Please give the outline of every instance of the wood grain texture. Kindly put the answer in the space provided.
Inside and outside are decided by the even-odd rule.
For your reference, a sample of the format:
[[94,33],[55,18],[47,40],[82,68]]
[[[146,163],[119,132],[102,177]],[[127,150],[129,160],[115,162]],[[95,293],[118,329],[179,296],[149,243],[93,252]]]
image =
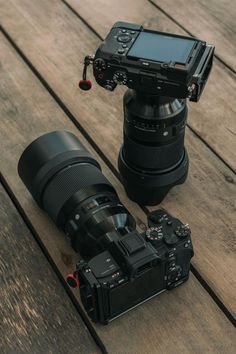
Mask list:
[[[79,122],[111,162],[116,165],[117,156],[122,140],[122,126],[123,120],[121,104],[123,89],[117,90],[115,94],[111,94],[99,87],[87,93],[79,91],[76,85],[76,80],[79,73],[79,62],[82,62],[84,55],[94,51],[98,44],[98,40],[91,32],[68,8],[58,1],[43,1],[32,4],[26,0],[18,1],[14,0],[9,7],[6,2],[1,7],[5,20],[5,26],[41,74],[64,102]],[[236,312],[236,301],[235,296],[236,280],[234,274],[236,268],[234,252],[235,248],[235,175],[227,168],[187,129],[186,143],[189,152],[191,165],[188,179],[185,184],[172,190],[162,205],[190,224],[193,230],[196,254],[193,264],[209,284],[220,299],[234,316]],[[225,117],[229,116],[233,118],[230,108],[221,106],[212,92],[209,101],[202,101],[202,105],[208,109],[207,113],[225,110]],[[150,11],[149,3],[143,8],[141,0],[136,1],[132,11],[126,12],[131,16],[130,21],[135,21],[136,15],[141,14],[145,18]],[[102,6],[96,6],[94,15],[95,27],[99,31],[108,19],[107,11],[102,18]],[[172,22],[162,15],[157,13],[156,9],[152,7],[153,18],[160,24],[162,29],[167,30],[164,26],[173,26]],[[200,109],[201,103],[197,103],[196,107],[195,120],[202,118],[207,122],[208,116]],[[212,134],[213,139],[217,135],[215,130],[218,124],[226,129],[220,116],[213,114],[210,118],[217,117]],[[115,2],[110,13],[112,23],[116,21],[118,12],[118,3],[116,9]],[[87,6],[82,2],[74,3],[82,8],[91,9],[92,3],[87,0]],[[126,0],[126,8],[130,8],[130,0]],[[230,147],[232,154],[236,153],[233,148],[233,141]],[[125,3],[121,3],[120,10],[125,9]],[[226,97],[221,101],[223,106],[226,101]],[[82,15],[88,20],[83,11]],[[228,87],[227,83],[221,87]],[[151,25],[151,20],[146,25]],[[194,114],[191,110],[190,117]]]
[[[9,185],[55,263],[63,275],[71,271],[78,257],[67,242],[65,236],[59,232],[50,220],[37,207],[17,175],[16,167],[19,157],[23,150],[30,141],[44,132],[59,129],[65,129],[74,132],[82,142],[101,164],[105,174],[118,191],[122,201],[136,217],[141,228],[146,218],[138,206],[127,200],[120,184],[109,171],[86,141],[67,117],[6,41],[1,38],[0,52],[1,56],[1,75],[0,90],[2,103],[0,107],[1,120],[0,139],[0,150],[4,152],[0,161],[0,168]],[[163,353],[167,354],[190,353],[234,353],[235,341],[233,327],[208,294],[192,274],[190,280],[183,286],[173,291],[159,296],[118,319],[107,326],[96,325],[95,328],[110,353],[115,354],[148,354]],[[75,291],[76,298],[80,301],[79,292]]]
[[224,62],[235,71],[236,69],[236,50],[235,46],[236,38],[236,0],[191,0],[186,4],[186,0],[178,0],[174,2],[171,0],[150,0],[161,9],[163,10],[194,36],[198,38],[203,39],[216,46],[216,53],[223,62]]
[[[188,103],[189,110],[188,121],[189,126],[230,166],[236,172],[236,107],[235,103],[236,99],[236,77],[233,73],[229,71],[215,58],[212,71],[199,103]],[[172,21],[159,10],[146,0],[122,0],[118,2],[114,0],[99,0],[99,6],[93,6],[93,0],[80,1],[74,0],[67,0],[65,1],[81,15],[87,22],[92,27],[104,38],[113,24],[117,21],[121,19],[128,22],[141,23],[146,27],[168,32],[177,33],[183,35],[189,35],[184,30]],[[189,19],[193,25],[200,22],[192,16]],[[207,40],[207,33],[203,32],[201,38]],[[174,6],[172,1],[171,9],[177,9],[176,2]],[[236,66],[236,54],[233,58]],[[192,9],[189,5],[185,8]],[[161,2],[166,4],[165,0]]]
[[77,353],[84,354],[101,353],[97,347],[84,324],[42,252],[39,248],[8,196],[0,184],[0,263],[0,307],[1,329],[0,352],[8,354],[15,353],[30,354],[49,353]]

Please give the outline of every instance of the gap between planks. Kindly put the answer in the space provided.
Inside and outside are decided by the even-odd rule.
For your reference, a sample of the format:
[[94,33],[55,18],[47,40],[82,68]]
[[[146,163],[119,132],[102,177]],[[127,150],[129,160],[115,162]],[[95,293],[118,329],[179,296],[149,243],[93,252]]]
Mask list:
[[[103,158],[104,160],[109,166],[118,178],[119,177],[120,177],[118,173],[114,167],[94,142],[87,133],[78,122],[76,119],[55,93],[47,83],[41,76],[30,62],[24,55],[21,51],[19,54],[21,54],[23,58],[39,78],[43,84],[44,84],[47,89],[53,96],[57,101],[66,114],[72,119],[74,123],[79,129],[83,133],[93,146],[99,153]],[[14,43],[12,40],[12,44],[14,45]],[[17,45],[16,48],[17,50]]]
[[[126,336],[130,322],[131,328],[135,325],[139,332],[139,336],[144,331],[145,335],[135,339],[142,347],[146,344],[146,348],[152,349],[160,347],[163,349],[163,345],[158,340],[155,345],[158,347],[153,347],[153,344],[146,342],[147,333],[155,332],[155,326],[151,325],[151,327],[146,328],[148,323],[153,321],[157,327],[160,319],[161,321],[161,326],[159,329],[158,333],[169,323],[167,333],[171,327],[172,334],[178,342],[178,349],[179,345],[185,343],[186,347],[182,349],[185,353],[187,348],[192,349],[194,346],[196,352],[197,348],[209,347],[209,338],[215,333],[214,329],[218,331],[220,329],[219,337],[215,341],[210,343],[211,350],[215,349],[215,352],[219,352],[220,348],[227,343],[227,349],[232,348],[229,346],[230,340],[232,344],[232,333],[231,328],[225,320],[221,313],[204,291],[195,279],[192,276],[189,283],[178,292],[176,288],[175,294],[167,293],[165,297],[164,296],[154,300],[146,304],[110,325],[109,327],[103,328],[95,326],[107,341],[110,347],[112,345],[111,349],[114,349],[114,345],[117,345],[117,335],[113,339],[113,343],[108,342],[112,339],[110,334],[115,332],[118,336],[122,334]],[[35,136],[37,130],[37,136],[41,130],[45,130],[45,123],[46,121],[47,130],[52,125],[54,130],[56,128],[72,128],[72,124],[69,120],[67,121],[59,108],[54,103],[46,91],[43,91],[41,85],[37,81],[33,74],[27,72],[28,68],[23,66],[17,58],[13,60],[13,52],[10,58],[15,63],[13,67],[16,71],[14,75],[14,80],[6,92],[9,94],[14,92],[14,99],[11,103],[11,95],[8,102],[13,104],[12,111],[7,104],[10,110],[8,114],[12,113],[12,126],[13,130],[16,129],[16,124],[20,124],[20,128],[18,125],[19,136],[23,138],[22,133],[24,136],[24,145],[29,138],[27,132]],[[62,249],[67,249],[65,242],[64,236],[60,235],[47,219],[41,215],[40,217],[40,210],[31,202],[26,202],[27,198],[31,200],[28,195],[23,195],[23,189],[19,180],[16,176],[12,176],[15,174],[15,167],[4,164],[6,176],[9,176],[10,180],[17,184],[15,187],[17,194],[23,204],[27,205],[26,209],[32,218],[34,212],[35,212],[38,220],[36,226],[43,234],[47,228],[51,240],[56,241],[55,245],[61,243]],[[187,323],[187,317],[191,328],[190,322],[198,327],[197,334],[200,333],[202,338],[198,338],[199,342],[189,340],[189,336],[182,332],[182,326],[179,326],[174,315],[176,308],[175,304],[180,309],[184,310],[185,323]],[[13,146],[3,139],[11,151],[11,156],[14,161],[22,150],[22,139],[20,139],[18,144]],[[31,123],[33,128],[28,127],[27,122],[24,122],[24,112],[23,105],[27,106],[27,115],[31,114],[30,109],[34,112]],[[136,354],[140,352],[140,347],[130,347],[130,338],[125,337],[126,343]],[[30,87],[32,91],[32,96],[30,101],[24,100],[24,95],[28,94],[28,90]],[[115,183],[115,179],[110,176],[119,191],[119,194],[123,196],[123,190],[119,184]],[[223,343],[219,341],[222,330],[222,328],[227,330],[224,335]],[[123,354],[127,348],[123,346],[123,349],[119,347],[115,348]],[[143,321],[146,316],[150,318],[147,324],[145,321],[139,325],[141,318]],[[178,340],[179,336],[177,334],[180,329],[181,333],[181,344]],[[55,115],[49,119],[52,108]],[[192,329],[187,327],[185,332],[191,333]],[[152,306],[159,303],[161,298],[162,298],[161,306]],[[204,308],[200,318],[198,317],[199,311]],[[23,75],[22,69],[25,68],[25,74]],[[26,85],[32,82],[32,87]],[[6,118],[5,120],[6,124],[10,124]],[[126,205],[131,203],[126,199]],[[166,349],[170,350],[168,342]],[[163,336],[168,335],[164,330]],[[196,337],[196,333],[194,330],[194,339]],[[24,89],[21,84],[26,84]],[[205,320],[209,327],[205,326]],[[35,96],[38,97],[36,101],[34,100]],[[19,107],[14,105],[18,102]],[[42,122],[37,119],[41,117]],[[42,225],[44,222],[44,227],[42,230]],[[157,316],[153,316],[155,311]],[[155,343],[155,338],[151,336]],[[207,312],[208,317],[204,316]],[[203,318],[204,322],[200,325]],[[10,150],[5,152],[9,154]],[[109,171],[106,170],[106,176]],[[138,211],[136,207],[136,216]],[[181,316],[180,312],[177,317]],[[23,117],[19,114],[23,113]],[[73,127],[73,131],[77,131]],[[10,173],[6,173],[8,169]],[[196,311],[192,311],[194,307]],[[190,318],[192,314],[193,318]],[[10,165],[10,160],[8,164]],[[50,241],[48,245],[50,246]]]

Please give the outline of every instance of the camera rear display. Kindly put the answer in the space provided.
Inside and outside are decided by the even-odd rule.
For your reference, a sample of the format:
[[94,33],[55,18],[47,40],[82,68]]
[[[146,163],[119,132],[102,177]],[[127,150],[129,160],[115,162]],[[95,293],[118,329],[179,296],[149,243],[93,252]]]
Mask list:
[[194,47],[197,43],[195,40],[176,37],[170,35],[166,35],[155,33],[143,31],[139,35],[136,40],[127,54],[127,57],[140,58],[162,62],[168,62],[173,61],[185,65]]

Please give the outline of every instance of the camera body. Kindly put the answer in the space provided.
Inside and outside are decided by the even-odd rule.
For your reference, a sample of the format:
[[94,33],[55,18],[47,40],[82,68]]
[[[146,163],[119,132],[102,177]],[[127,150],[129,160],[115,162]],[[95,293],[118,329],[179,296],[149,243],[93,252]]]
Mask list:
[[93,72],[96,82],[102,87],[113,92],[118,84],[127,86],[128,90],[124,94],[123,102],[124,114],[123,142],[118,159],[118,166],[127,195],[132,200],[140,204],[149,205],[155,205],[160,203],[172,187],[184,183],[188,174],[189,161],[187,151],[184,146],[184,140],[187,112],[186,99],[196,102],[199,100],[209,76],[213,64],[214,46],[195,38],[146,29],[141,25],[124,22],[117,22],[113,26],[105,39],[96,51],[95,55],[85,55],[82,80],[79,81],[79,87],[83,90],[89,90],[92,86],[91,80],[87,80],[87,67],[93,63]]
[[73,276],[78,277],[80,283],[80,291],[83,304],[88,314],[93,321],[106,324],[135,307],[162,292],[177,287],[188,279],[189,275],[191,257],[193,256],[193,249],[191,239],[191,232],[188,225],[183,225],[178,219],[174,218],[164,210],[160,209],[150,214],[148,218],[148,225],[149,227],[145,233],[140,234],[135,230],[131,231],[119,239],[108,233],[106,237],[115,240],[107,245],[107,249],[86,262],[82,260],[77,265]]
[[179,98],[185,98],[189,97],[191,101],[198,101],[208,77],[212,66],[214,47],[203,41],[193,38],[145,29],[140,25],[123,22],[116,22],[112,28],[105,40],[97,50],[93,62],[93,70],[95,79],[99,85],[111,91],[119,84],[125,85],[129,88],[149,94]]
[[193,250],[191,240],[191,232],[188,225],[183,225],[179,220],[174,218],[164,210],[160,210],[150,213],[148,217],[148,229],[142,235],[137,231],[135,219],[124,206],[121,202],[114,188],[102,173],[100,165],[89,153],[74,134],[64,131],[55,131],[43,135],[32,142],[23,152],[18,163],[18,169],[19,175],[39,206],[46,212],[60,229],[64,231],[69,239],[74,250],[84,258],[77,265],[75,271],[67,276],[67,282],[73,288],[80,286],[81,298],[86,311],[93,321],[105,324],[138,305],[165,290],[174,288],[181,284],[189,278],[190,260],[193,255]]

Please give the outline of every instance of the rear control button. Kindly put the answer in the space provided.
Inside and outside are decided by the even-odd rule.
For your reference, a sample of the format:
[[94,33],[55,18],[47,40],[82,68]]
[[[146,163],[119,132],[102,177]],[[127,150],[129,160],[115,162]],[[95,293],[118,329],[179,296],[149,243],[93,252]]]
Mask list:
[[119,42],[126,43],[130,42],[132,38],[129,34],[123,34],[119,36],[118,35],[117,39]]
[[175,256],[175,250],[172,250],[168,252],[167,255],[170,259],[171,258]]
[[179,266],[175,266],[171,268],[167,275],[168,279],[170,282],[177,281],[181,275],[182,273],[182,268]]

